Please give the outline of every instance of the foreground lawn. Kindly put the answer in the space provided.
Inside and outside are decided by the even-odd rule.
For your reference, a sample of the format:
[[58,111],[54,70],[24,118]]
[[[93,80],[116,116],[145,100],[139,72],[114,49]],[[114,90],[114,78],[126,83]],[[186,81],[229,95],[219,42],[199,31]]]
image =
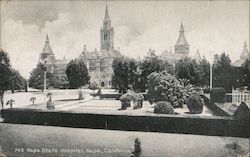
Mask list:
[[122,131],[103,130],[95,129],[83,129],[75,128],[57,127],[45,126],[27,125],[0,123],[0,152],[9,156],[39,156],[40,153],[35,151],[43,152],[43,156],[111,156],[115,157],[122,156],[130,156],[134,148],[134,139],[138,137],[141,141],[142,153],[143,156],[152,157],[184,157],[226,157],[245,156],[249,155],[249,139],[245,138],[224,137],[212,136],[189,135],[183,134],[158,133],[146,132]]

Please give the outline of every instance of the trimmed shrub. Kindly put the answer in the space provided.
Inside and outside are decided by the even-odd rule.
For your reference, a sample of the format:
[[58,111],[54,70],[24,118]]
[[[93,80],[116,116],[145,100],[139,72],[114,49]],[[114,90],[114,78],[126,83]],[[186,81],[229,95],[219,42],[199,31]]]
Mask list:
[[174,114],[174,109],[172,105],[168,102],[162,101],[158,102],[157,101],[155,108],[154,109],[154,113],[165,114]]
[[225,98],[226,92],[224,88],[220,88],[221,87],[217,88],[212,88],[212,89],[210,93],[210,99],[212,103],[216,102],[219,103],[223,103],[225,102]]
[[82,90],[79,90],[78,93],[78,98],[79,100],[83,100],[84,98],[84,94]]
[[51,92],[47,93],[47,96],[49,100],[47,102],[47,106],[45,107],[49,110],[51,110],[55,109],[55,104],[52,100],[53,93],[49,93]]
[[227,93],[225,96],[225,102],[229,102],[232,103],[232,93]]
[[55,109],[55,103],[52,101],[48,101],[47,104],[47,106],[46,106],[48,110],[52,110]]
[[102,92],[100,88],[99,89],[96,95],[98,96],[102,95]]
[[249,108],[245,102],[242,102],[234,113],[234,117],[241,120],[242,121],[246,121],[246,122],[250,120],[250,110]]
[[122,105],[121,109],[126,109],[126,108],[131,106],[130,102],[133,101],[134,104],[133,109],[141,108],[143,103],[144,97],[142,94],[139,94],[132,91],[133,92],[129,92],[124,94],[120,97],[120,100]]
[[191,95],[188,100],[187,105],[188,108],[190,113],[192,113],[197,114],[202,113],[204,104],[205,104],[204,101],[199,94],[195,93],[196,94]]

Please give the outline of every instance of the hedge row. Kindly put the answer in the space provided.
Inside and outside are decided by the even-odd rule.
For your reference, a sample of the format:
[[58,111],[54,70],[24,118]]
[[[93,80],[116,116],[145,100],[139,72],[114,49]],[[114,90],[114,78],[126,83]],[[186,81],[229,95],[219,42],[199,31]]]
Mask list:
[[217,88],[212,88],[212,90],[210,92],[210,99],[212,103],[216,103],[214,102],[219,103],[224,103],[225,101],[225,97],[226,93],[225,89],[220,87],[215,87]]
[[88,128],[108,129],[117,130],[140,131],[160,132],[175,133],[206,135],[226,136],[245,137],[250,137],[249,133],[250,131],[249,120],[244,121],[233,118],[227,117],[196,117],[177,115],[151,116],[139,116],[117,115],[91,114],[65,112],[47,111],[27,109],[15,109],[5,109],[1,110],[1,115],[5,122],[11,123],[32,124],[42,125],[61,126],[69,127]]

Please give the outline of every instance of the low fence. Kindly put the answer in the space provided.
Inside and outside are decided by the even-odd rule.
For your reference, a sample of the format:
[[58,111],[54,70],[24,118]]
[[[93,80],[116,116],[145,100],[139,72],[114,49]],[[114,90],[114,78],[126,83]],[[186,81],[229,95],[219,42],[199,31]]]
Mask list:
[[18,108],[14,109],[5,109],[1,110],[1,114],[4,122],[11,123],[31,124],[42,125],[61,126],[68,127],[87,128],[108,129],[115,130],[138,131],[162,132],[167,133],[197,134],[200,135],[228,136],[241,137],[250,137],[250,131],[249,120],[245,120],[237,119],[233,117],[221,117],[217,116],[213,117],[199,117],[195,116],[173,115],[166,115],[144,116],[137,116],[102,114],[89,114],[72,112],[60,111],[49,111],[25,109]]
[[233,90],[232,93],[232,103],[238,105],[242,102],[244,102],[248,104],[249,106],[250,102],[250,91],[244,90]]

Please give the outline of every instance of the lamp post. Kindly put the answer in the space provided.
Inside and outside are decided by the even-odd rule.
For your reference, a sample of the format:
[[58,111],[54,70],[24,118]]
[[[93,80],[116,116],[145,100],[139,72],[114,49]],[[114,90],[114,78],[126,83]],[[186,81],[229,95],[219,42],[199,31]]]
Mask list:
[[44,85],[43,89],[44,99],[45,109],[47,105],[46,104],[46,85],[47,79],[46,81],[47,73],[46,60],[44,60],[42,64],[43,65],[44,77],[44,83],[43,87]]
[[210,52],[210,92],[212,90],[213,84],[213,52]]
[[212,67],[213,65],[211,61],[210,66],[210,92],[212,89],[213,84],[211,83],[213,83],[212,78],[212,74],[213,76],[212,71]]

